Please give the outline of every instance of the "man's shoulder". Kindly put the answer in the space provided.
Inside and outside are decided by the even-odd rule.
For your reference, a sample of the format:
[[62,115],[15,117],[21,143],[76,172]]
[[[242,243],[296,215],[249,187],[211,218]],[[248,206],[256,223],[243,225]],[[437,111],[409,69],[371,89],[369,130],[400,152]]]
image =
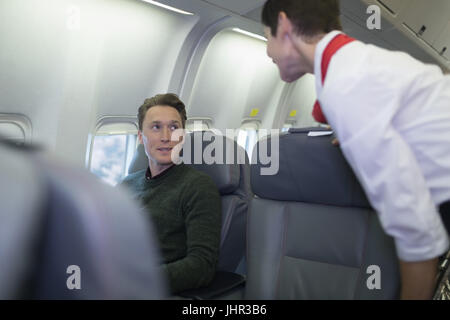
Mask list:
[[201,171],[200,171],[189,165],[184,164],[183,167],[183,180],[190,184],[195,181],[195,184],[192,184],[191,187],[195,187],[196,186],[201,187],[203,186],[217,188],[214,182],[211,177],[207,174]]
[[184,164],[183,166],[184,174],[187,176],[195,178],[210,179],[211,179],[210,176],[205,173],[194,168],[193,166]]
[[129,175],[122,180],[120,184],[123,185],[128,185],[133,184],[137,182],[142,179],[145,175],[146,169],[145,169],[138,171]]

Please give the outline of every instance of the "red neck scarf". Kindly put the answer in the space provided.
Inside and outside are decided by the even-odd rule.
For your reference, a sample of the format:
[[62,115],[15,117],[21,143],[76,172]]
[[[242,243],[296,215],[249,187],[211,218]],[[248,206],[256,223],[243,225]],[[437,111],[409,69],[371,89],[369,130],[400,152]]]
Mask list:
[[[350,43],[356,40],[344,34],[339,34],[328,44],[323,53],[322,58],[321,70],[322,76],[322,85],[324,84],[329,65],[332,58],[336,52],[349,43]],[[319,101],[316,101],[313,110],[312,114],[315,120],[318,122],[326,124],[328,123],[322,111]]]

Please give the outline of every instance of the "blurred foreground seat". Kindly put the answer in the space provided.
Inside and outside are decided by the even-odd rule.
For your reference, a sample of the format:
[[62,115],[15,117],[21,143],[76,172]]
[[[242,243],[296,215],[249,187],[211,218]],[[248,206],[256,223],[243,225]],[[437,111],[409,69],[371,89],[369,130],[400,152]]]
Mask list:
[[160,259],[159,253],[153,237],[152,227],[133,203],[119,191],[104,185],[84,170],[72,168],[45,160],[31,151],[19,150],[0,143],[0,271],[0,299],[164,299],[167,293],[166,280],[159,271]]

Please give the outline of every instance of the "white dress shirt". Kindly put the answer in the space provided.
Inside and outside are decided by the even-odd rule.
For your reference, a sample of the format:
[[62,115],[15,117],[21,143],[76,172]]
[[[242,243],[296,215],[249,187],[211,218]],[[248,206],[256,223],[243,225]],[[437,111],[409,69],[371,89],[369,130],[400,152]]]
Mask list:
[[362,185],[372,205],[378,213],[385,232],[394,237],[399,258],[405,261],[421,261],[434,258],[444,253],[449,248],[448,236],[437,209],[438,205],[450,200],[450,77],[444,75],[437,66],[423,64],[405,53],[390,51],[357,41],[347,44],[336,53],[331,60],[324,85],[321,81],[321,67],[322,55],[329,42],[341,32],[333,31],[319,42],[315,54],[315,69],[317,93],[323,112],[336,134],[343,152]]

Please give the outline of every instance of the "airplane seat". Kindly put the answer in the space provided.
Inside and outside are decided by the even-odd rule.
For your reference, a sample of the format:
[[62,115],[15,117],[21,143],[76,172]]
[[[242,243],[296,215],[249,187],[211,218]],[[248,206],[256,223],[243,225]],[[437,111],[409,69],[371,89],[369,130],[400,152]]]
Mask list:
[[103,184],[83,170],[72,168],[47,160],[40,156],[22,151],[12,150],[0,146],[2,156],[0,160],[1,192],[0,212],[1,260],[2,272],[0,276],[0,297],[7,299],[162,299],[167,296],[167,289],[164,277],[159,268],[161,258],[152,231],[152,227],[129,198],[118,191]]
[[[233,289],[240,288],[236,291],[238,296],[243,294],[241,290],[245,280],[246,268],[246,238],[247,218],[251,196],[250,183],[250,173],[249,162],[244,149],[231,139],[215,135],[209,131],[199,131],[186,135],[183,149],[181,153],[185,163],[200,171],[209,175],[215,183],[221,196],[222,204],[222,227],[219,259],[216,276],[211,285],[205,289],[189,290],[181,295],[196,299],[209,299],[215,297],[225,298],[225,288]],[[148,167],[148,162],[143,145],[139,145],[128,172],[133,173]],[[212,161],[206,160],[201,156],[205,153],[212,154]]]
[[0,299],[16,299],[28,296],[28,292],[30,268],[35,265],[36,261],[33,253],[37,250],[34,244],[39,240],[39,227],[43,222],[44,199],[46,196],[44,179],[26,156],[6,145],[1,142],[0,147],[0,266]]
[[[265,167],[257,159],[251,169],[251,186],[255,196],[252,200],[248,223],[248,269],[245,299],[283,299],[287,300],[316,299],[324,300],[331,299],[395,299],[399,297],[400,283],[398,262],[393,239],[384,233],[377,215],[371,207],[360,185],[338,147],[332,145],[330,136],[308,137],[309,131],[323,131],[319,128],[312,129],[292,129],[286,134],[279,135],[279,171],[274,175],[261,175],[261,168]],[[258,146],[266,140],[269,151],[273,139],[271,137],[258,142]]]

